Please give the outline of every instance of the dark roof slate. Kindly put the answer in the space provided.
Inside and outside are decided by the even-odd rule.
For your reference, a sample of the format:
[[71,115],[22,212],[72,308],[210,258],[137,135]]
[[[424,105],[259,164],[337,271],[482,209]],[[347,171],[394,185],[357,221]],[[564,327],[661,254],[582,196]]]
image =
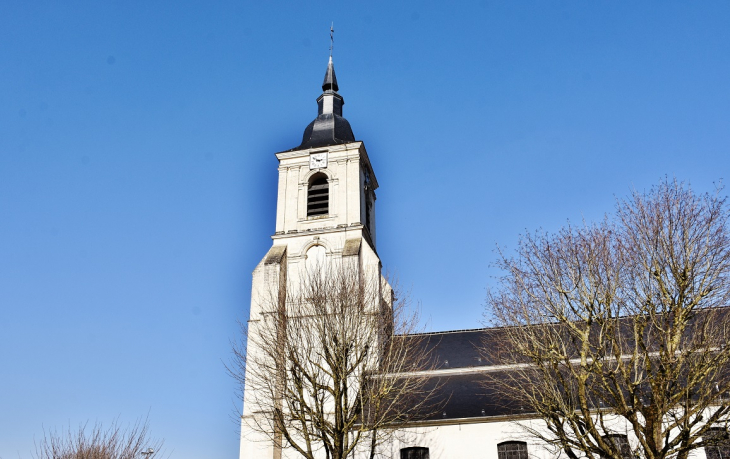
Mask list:
[[[525,414],[527,410],[516,402],[490,388],[484,375],[480,373],[465,374],[445,376],[435,376],[433,384],[440,383],[433,405],[439,410],[423,416],[425,420],[507,416]],[[490,375],[498,377],[500,375]]]
[[345,118],[333,113],[331,114],[321,114],[306,127],[303,136],[302,143],[296,149],[301,149],[321,147],[354,142],[355,138],[349,123]]
[[[433,390],[437,391],[431,396],[426,406],[411,402],[411,406],[418,406],[418,412],[414,412],[412,407],[409,412],[415,420],[431,420],[472,418],[521,415],[527,413],[528,409],[522,406],[507,394],[500,393],[491,387],[486,376],[481,373],[469,373],[465,374],[443,375],[435,375],[427,381],[426,391]],[[501,374],[490,374],[490,377],[501,377]]]
[[498,349],[504,342],[503,335],[505,329],[493,328],[491,329],[478,329],[408,335],[400,337],[404,339],[416,340],[417,345],[425,348],[436,363],[436,369],[465,368],[497,364],[490,361],[490,357],[479,351],[480,347],[484,346],[491,349]]
[[[416,345],[422,347],[431,354],[435,367],[422,370],[447,370],[435,371],[429,375],[429,385],[436,390],[433,402],[420,413],[421,419],[428,420],[526,415],[531,411],[529,407],[520,405],[517,392],[511,394],[506,388],[501,392],[497,391],[497,385],[491,381],[514,377],[506,367],[494,367],[505,362],[515,362],[514,358],[520,358],[508,352],[507,328],[487,328],[407,335],[400,335],[399,339],[414,340]],[[699,310],[694,317],[699,327],[708,321],[715,321],[725,323],[730,319],[730,308],[710,308]],[[632,337],[632,317],[623,317],[619,319],[620,328],[625,328],[622,335]],[[480,347],[489,350],[488,355],[479,351]],[[630,347],[634,344],[628,339],[625,344]],[[559,324],[547,324],[552,327],[559,327]],[[439,407],[437,411],[428,408]],[[691,324],[688,333],[694,328]],[[668,315],[665,320],[672,320]]]
[[339,90],[338,86],[334,66],[332,62],[332,57],[330,56],[329,62],[327,68],[322,86],[323,91],[333,90],[335,92]]
[[[354,142],[356,140],[349,122],[342,115],[342,108],[345,100],[337,93],[338,86],[333,64],[330,57],[322,87],[324,93],[317,99],[318,107],[318,115],[305,129],[302,142],[299,146],[291,150],[297,150],[329,146]],[[331,107],[325,104],[325,98],[331,101]]]

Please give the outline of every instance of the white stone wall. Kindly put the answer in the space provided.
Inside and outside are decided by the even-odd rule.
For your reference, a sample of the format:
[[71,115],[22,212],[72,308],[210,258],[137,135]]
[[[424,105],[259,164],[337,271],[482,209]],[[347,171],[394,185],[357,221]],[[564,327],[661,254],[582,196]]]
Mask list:
[[503,421],[502,422],[462,423],[447,425],[438,425],[404,429],[389,446],[389,451],[383,451],[385,457],[400,458],[399,453],[401,448],[416,446],[429,447],[430,459],[445,459],[449,458],[472,459],[497,459],[497,444],[506,441],[524,441],[528,443],[528,451],[531,457],[540,458],[546,458],[550,457],[543,448],[526,438],[524,432],[511,422]]
[[[486,419],[482,422],[476,422],[472,419],[460,420],[455,420],[450,424],[442,423],[401,429],[393,439],[379,449],[377,457],[399,459],[401,448],[417,446],[429,448],[430,459],[498,459],[497,444],[507,441],[522,441],[527,443],[529,457],[536,459],[553,459],[568,457],[563,454],[559,455],[533,439],[517,423],[528,423],[534,428],[543,424],[538,420],[505,420],[493,421]],[[703,450],[696,450],[689,455],[690,459],[707,459]],[[285,449],[281,457],[293,459],[299,457],[294,451]],[[368,459],[369,451],[362,450],[354,459]],[[247,457],[265,457],[253,455]]]
[[[544,423],[539,419],[503,420],[492,420],[486,418],[481,422],[475,419],[451,420],[447,423],[426,425],[422,427],[412,427],[401,429],[392,441],[381,449],[382,457],[399,458],[401,448],[417,446],[429,448],[430,459],[498,459],[498,444],[507,441],[521,441],[527,443],[529,457],[537,459],[566,459],[566,455],[549,448],[529,435],[520,425],[525,424],[534,429],[545,431]],[[707,459],[703,449],[690,452],[689,459]],[[618,433],[626,432],[632,448],[636,446],[636,440],[627,429],[617,429]],[[364,459],[364,454],[357,457]]]

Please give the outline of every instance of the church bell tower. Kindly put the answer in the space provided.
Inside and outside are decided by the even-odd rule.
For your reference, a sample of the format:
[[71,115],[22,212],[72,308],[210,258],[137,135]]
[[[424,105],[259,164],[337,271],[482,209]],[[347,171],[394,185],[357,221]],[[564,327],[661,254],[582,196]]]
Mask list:
[[[356,140],[349,123],[343,116],[344,99],[340,94],[333,63],[330,56],[322,86],[323,93],[317,98],[318,116],[305,128],[301,145],[275,154],[279,162],[276,221],[272,246],[253,272],[251,307],[248,325],[249,335],[271,318],[272,291],[278,291],[278,311],[287,311],[286,292],[295,287],[311,264],[323,267],[340,265],[347,263],[355,268],[361,279],[367,276],[370,284],[374,279],[382,298],[390,298],[390,287],[381,274],[381,263],[376,250],[375,193],[378,183],[363,142]],[[241,436],[241,458],[282,458],[282,447],[258,430],[250,427],[258,414],[255,410],[257,396],[249,383],[250,370],[247,366]],[[248,340],[247,356],[257,352]]]
[[363,142],[356,141],[349,123],[342,115],[344,100],[340,94],[333,64],[330,57],[322,86],[323,92],[317,100],[319,114],[305,129],[302,142],[298,147],[276,154],[279,164],[278,195],[274,247],[286,246],[289,257],[305,254],[312,244],[323,247],[329,257],[347,256],[358,246],[365,244],[375,253],[375,191],[378,185]]

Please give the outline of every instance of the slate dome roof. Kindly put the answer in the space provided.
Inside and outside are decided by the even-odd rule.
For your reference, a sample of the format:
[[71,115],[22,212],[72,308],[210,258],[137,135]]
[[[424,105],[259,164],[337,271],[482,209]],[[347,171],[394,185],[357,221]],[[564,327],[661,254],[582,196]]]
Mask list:
[[331,56],[330,58],[322,87],[324,93],[317,99],[318,107],[318,115],[305,129],[302,142],[295,150],[300,149],[313,148],[354,142],[355,138],[349,123],[342,115],[342,108],[345,100],[337,93],[338,85]]

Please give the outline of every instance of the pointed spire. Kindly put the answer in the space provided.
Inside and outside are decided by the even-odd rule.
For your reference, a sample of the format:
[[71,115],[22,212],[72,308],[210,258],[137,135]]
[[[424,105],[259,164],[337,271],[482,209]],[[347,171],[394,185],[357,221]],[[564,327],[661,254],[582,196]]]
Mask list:
[[332,60],[332,56],[330,56],[324,80],[322,87],[323,91],[331,90],[337,93],[338,89],[338,85]]
[[323,93],[317,98],[318,110],[318,116],[305,129],[302,142],[298,149],[319,147],[354,142],[355,138],[349,123],[342,115],[342,108],[345,100],[337,93],[338,87],[333,64],[330,56],[323,85]]

